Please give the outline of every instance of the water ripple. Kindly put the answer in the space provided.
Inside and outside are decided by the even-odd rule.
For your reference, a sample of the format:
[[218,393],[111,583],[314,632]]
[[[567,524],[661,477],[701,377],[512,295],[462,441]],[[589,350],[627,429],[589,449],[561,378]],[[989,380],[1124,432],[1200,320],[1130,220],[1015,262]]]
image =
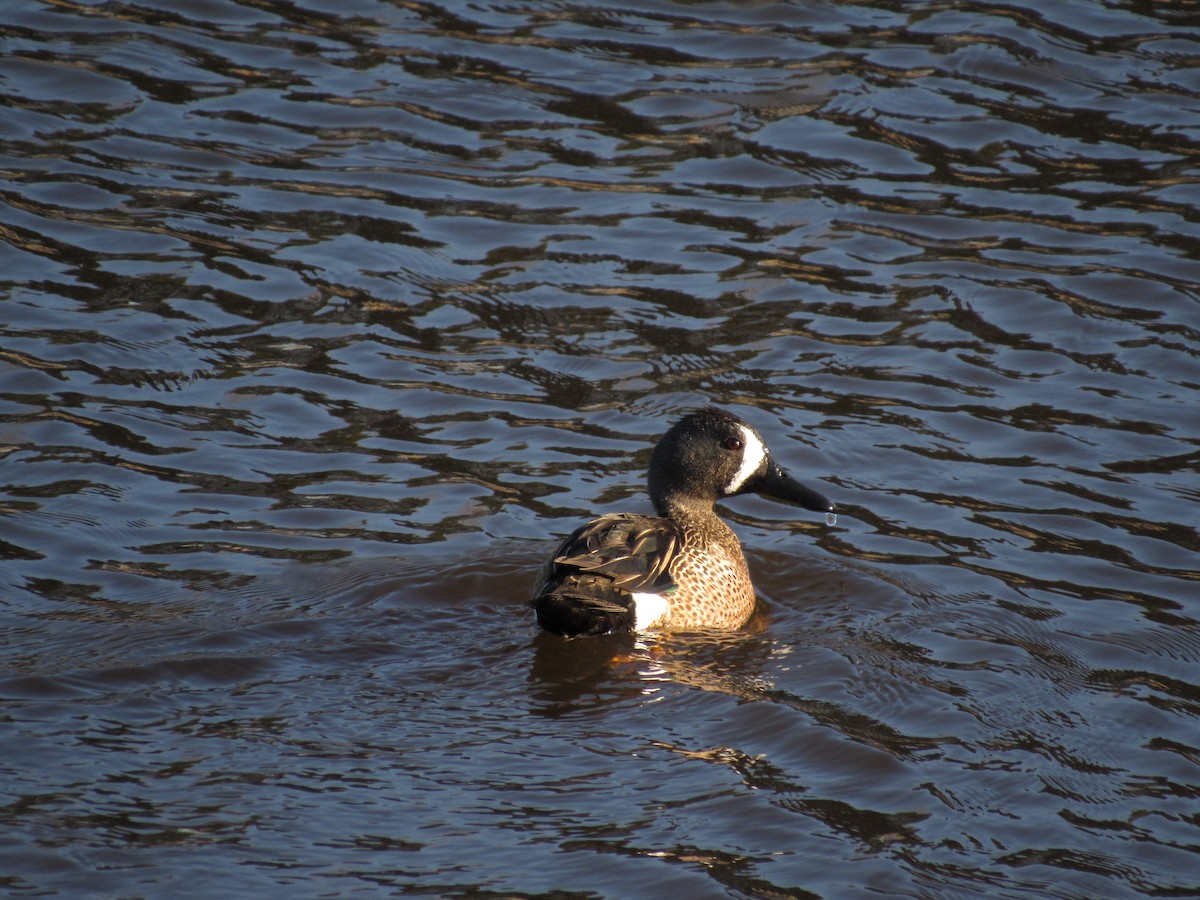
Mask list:
[[[186,893],[201,871],[211,893],[342,891],[368,885],[399,893],[739,896],[937,895],[1120,896],[1193,892],[1197,692],[1195,392],[1200,384],[1196,217],[1197,43],[1185,3],[694,5],[652,0],[632,5],[221,3],[193,6],[29,2],[0,12],[0,220],[0,617],[6,704],[2,863],[11,892]],[[723,508],[745,541],[763,608],[745,633],[566,643],[534,634],[523,600],[551,539],[595,512],[645,509],[644,473],[653,441],[684,408],[726,404],[759,425],[782,464],[836,499],[837,526],[749,497]]]

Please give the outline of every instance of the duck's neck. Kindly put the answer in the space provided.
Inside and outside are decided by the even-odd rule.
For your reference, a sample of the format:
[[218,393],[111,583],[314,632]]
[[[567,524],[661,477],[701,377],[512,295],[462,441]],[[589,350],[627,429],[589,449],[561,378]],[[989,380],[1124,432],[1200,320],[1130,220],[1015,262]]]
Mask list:
[[654,504],[659,513],[682,527],[686,543],[693,548],[703,548],[722,547],[730,557],[742,560],[741,543],[736,534],[725,520],[717,514],[712,501],[682,497],[674,497]]
[[654,498],[654,505],[657,512],[661,516],[685,522],[690,522],[720,518],[716,514],[713,500],[679,495],[666,498]]

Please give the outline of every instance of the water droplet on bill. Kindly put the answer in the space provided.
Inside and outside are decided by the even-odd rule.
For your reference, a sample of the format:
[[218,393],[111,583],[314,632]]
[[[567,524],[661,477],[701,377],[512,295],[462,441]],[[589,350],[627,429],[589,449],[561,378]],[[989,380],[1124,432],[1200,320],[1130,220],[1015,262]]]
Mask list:
[[826,525],[831,527],[836,525],[837,520],[837,516],[835,512],[830,511],[825,513],[825,521]]

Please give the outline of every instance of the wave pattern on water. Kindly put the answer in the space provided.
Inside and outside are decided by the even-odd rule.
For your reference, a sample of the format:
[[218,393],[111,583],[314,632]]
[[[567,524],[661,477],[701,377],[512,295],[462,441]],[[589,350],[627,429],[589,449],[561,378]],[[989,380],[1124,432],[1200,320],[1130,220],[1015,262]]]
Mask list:
[[[0,11],[0,610],[4,744],[0,884],[13,893],[182,891],[204,879],[214,893],[354,891],[535,896],[1126,896],[1195,894],[1200,637],[1196,607],[1200,352],[1198,41],[1190,3],[592,4],[29,2]],[[766,610],[746,633],[567,643],[534,634],[522,603],[547,542],[590,513],[645,508],[642,481],[651,443],[683,409],[710,401],[738,409],[762,429],[782,462],[837,500],[838,527],[749,498],[726,508],[744,540]]]

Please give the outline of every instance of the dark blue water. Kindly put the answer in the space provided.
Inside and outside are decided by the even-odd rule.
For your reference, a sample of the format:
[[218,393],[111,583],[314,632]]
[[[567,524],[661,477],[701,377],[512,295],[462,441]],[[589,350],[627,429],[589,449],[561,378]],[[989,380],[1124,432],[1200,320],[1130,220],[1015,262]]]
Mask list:
[[[1200,20],[1191,2],[719,3],[17,2],[0,12],[0,886],[10,896],[908,897],[912,898],[1200,896],[1200,287]],[[524,602],[552,542],[595,512],[648,510],[643,477],[653,441],[686,409],[709,402],[735,410],[760,428],[783,465],[838,503],[838,522],[750,497],[723,507],[742,538],[765,610],[745,632],[565,641],[537,633]]]

